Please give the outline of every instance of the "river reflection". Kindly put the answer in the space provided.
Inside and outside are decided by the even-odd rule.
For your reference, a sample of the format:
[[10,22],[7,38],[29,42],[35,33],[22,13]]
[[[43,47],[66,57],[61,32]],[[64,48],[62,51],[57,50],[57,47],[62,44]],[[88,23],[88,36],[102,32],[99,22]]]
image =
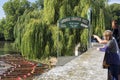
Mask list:
[[16,51],[13,47],[13,42],[4,41],[0,41],[0,55],[8,54],[12,54],[17,53],[17,49]]

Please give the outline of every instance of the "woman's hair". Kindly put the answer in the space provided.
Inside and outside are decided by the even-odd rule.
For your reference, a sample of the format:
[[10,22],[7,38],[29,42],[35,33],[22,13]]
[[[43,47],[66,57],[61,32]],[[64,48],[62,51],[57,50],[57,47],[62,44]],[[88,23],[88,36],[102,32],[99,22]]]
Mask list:
[[113,39],[112,38],[112,34],[113,34],[111,30],[107,30],[102,34],[106,37],[109,37],[109,40]]

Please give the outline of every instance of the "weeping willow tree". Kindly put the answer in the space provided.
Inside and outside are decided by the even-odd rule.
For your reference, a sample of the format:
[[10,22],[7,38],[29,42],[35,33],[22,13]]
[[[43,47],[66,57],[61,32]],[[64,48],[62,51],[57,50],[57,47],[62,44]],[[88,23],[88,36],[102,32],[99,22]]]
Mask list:
[[22,16],[20,16],[14,29],[15,41],[15,45],[20,52],[22,52],[22,54],[28,58],[32,58],[32,59],[44,57],[53,56],[57,56],[57,52],[59,47],[59,53],[64,56],[67,55],[73,55],[73,52],[75,47],[79,42],[81,45],[81,51],[85,51],[87,48],[88,34],[88,30],[86,29],[68,29],[70,28],[64,29],[59,29],[57,26],[57,24],[58,20],[66,17],[75,16],[87,18],[87,14],[88,8],[92,7],[92,15],[93,13],[92,20],[92,32],[94,32],[94,34],[102,35],[102,33],[105,29],[106,19],[105,21],[106,15],[105,11],[106,11],[105,5],[105,1],[103,0],[97,0],[93,2],[93,0],[44,0],[44,8],[41,10],[37,10],[29,11],[31,10],[26,10]]
[[[46,37],[44,36],[47,36],[46,26],[47,25],[43,23],[40,18],[41,18],[40,14],[41,13],[37,11],[29,12],[29,13],[26,11],[23,16],[21,16],[17,22],[17,24],[14,29],[15,39],[16,37],[15,44],[15,45],[18,49],[19,50],[21,51],[23,55],[29,58],[33,58],[33,59],[43,55],[44,54],[40,54],[43,53],[44,48],[46,45],[46,40],[45,42],[46,38],[45,40]],[[44,40],[44,44],[43,42]]]

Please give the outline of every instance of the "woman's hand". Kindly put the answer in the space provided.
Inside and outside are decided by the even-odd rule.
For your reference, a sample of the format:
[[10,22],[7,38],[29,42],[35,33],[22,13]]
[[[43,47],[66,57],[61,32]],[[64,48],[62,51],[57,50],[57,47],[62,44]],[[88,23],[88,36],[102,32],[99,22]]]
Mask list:
[[98,52],[100,49],[101,48],[97,48]]
[[94,38],[98,38],[98,36],[97,35],[93,35]]

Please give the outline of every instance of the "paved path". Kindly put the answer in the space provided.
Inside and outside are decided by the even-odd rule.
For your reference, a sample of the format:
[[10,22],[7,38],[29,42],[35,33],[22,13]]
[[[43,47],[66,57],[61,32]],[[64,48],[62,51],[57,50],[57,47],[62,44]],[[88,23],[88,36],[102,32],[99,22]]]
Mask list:
[[104,52],[97,51],[96,48],[92,48],[88,50],[88,51],[81,55],[77,57],[68,63],[63,66],[59,66],[50,70],[50,71],[41,75],[36,77],[34,80],[108,80],[106,79],[107,75],[107,70],[102,68],[102,62],[104,54]]
[[58,57],[57,59],[58,61],[56,65],[58,66],[62,66],[74,59],[77,57],[75,56],[67,56],[63,57]]

